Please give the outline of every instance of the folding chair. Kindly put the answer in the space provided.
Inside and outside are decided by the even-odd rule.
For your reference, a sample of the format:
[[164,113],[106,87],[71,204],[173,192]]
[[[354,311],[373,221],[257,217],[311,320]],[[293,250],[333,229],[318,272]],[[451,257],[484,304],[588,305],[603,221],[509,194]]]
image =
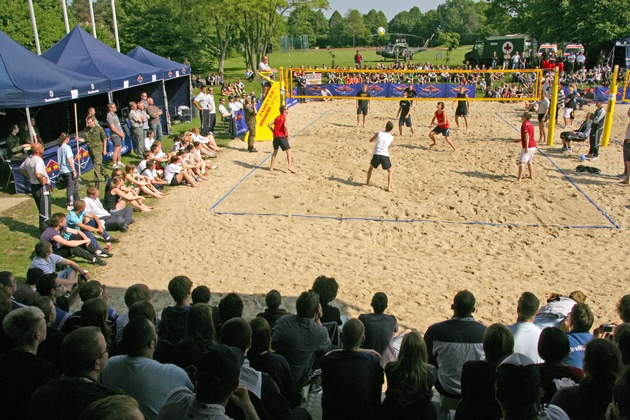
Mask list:
[[0,148],[0,161],[2,164],[2,166],[6,166],[8,170],[7,180],[4,191],[8,193],[8,188],[11,183],[15,183],[12,172],[11,161],[8,157],[6,149]]

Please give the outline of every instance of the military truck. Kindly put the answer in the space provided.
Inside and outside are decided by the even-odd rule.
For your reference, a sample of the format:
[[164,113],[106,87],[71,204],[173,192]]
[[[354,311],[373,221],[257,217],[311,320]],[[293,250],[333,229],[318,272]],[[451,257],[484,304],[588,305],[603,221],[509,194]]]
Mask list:
[[494,52],[498,56],[497,66],[501,66],[507,53],[512,56],[517,50],[521,56],[527,58],[527,67],[533,67],[537,62],[538,42],[532,36],[524,34],[513,34],[509,35],[490,36],[484,40],[475,41],[472,51],[465,54],[464,64],[481,67],[483,65],[491,69]]

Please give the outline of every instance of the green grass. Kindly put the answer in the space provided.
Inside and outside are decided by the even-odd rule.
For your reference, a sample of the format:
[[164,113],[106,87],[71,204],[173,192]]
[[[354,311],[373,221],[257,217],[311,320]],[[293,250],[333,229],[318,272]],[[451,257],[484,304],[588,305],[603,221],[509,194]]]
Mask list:
[[[4,250],[0,254],[0,270],[7,270],[13,272],[19,281],[23,281],[34,247],[38,240],[37,213],[34,201],[30,199],[17,206],[0,213],[0,247]],[[324,64],[330,68],[333,64],[343,67],[354,66],[354,56],[356,49],[348,49],[318,50],[312,49],[308,51],[278,52],[270,53],[270,66],[277,68],[308,66],[321,68]],[[232,57],[225,61],[224,81],[233,82],[244,77],[245,66],[242,57]],[[444,48],[433,48],[429,50],[414,54],[414,62],[419,63],[430,62],[437,65],[445,64],[446,52]],[[165,151],[171,150],[174,136],[181,134],[193,127],[201,125],[198,117],[191,122],[172,126],[172,133],[163,139]],[[375,65],[379,62],[390,64],[393,60],[384,60],[377,55],[374,48],[359,48],[367,65]],[[53,195],[53,204],[52,211],[67,213],[65,209],[65,191],[54,190]],[[470,46],[462,46],[451,53],[450,66],[455,67],[461,63],[465,52],[470,51]],[[261,94],[261,87],[257,77],[252,83],[245,82],[247,92],[254,90],[257,94]],[[216,136],[218,144],[224,148],[230,140],[226,134],[221,133]],[[131,153],[123,156],[123,163],[138,163],[140,159]],[[89,182],[93,180],[93,172],[91,171],[81,177]],[[135,212],[133,218],[142,219],[146,214]],[[0,184],[8,176],[5,170],[0,178]],[[85,195],[86,185],[81,185],[80,194]],[[90,271],[98,274],[99,267],[90,267]],[[148,199],[149,206],[155,204],[158,200]],[[111,169],[111,162],[107,162],[106,168]],[[3,192],[0,197],[10,195]],[[133,234],[132,228],[128,234]],[[216,95],[217,104],[219,95]]]

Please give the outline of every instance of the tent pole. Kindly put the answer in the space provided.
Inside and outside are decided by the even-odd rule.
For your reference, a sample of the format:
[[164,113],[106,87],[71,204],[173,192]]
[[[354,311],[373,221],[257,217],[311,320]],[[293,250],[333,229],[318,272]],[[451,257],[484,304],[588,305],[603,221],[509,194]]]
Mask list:
[[30,111],[29,107],[26,107],[25,110],[26,112],[27,124],[29,131],[29,136],[31,144],[36,142],[33,127],[32,129],[31,120]]
[[120,53],[120,45],[118,31],[116,13],[115,4],[115,0],[111,0],[112,14],[113,23],[114,27],[114,32],[116,44],[116,48],[119,53]]
[[66,33],[69,33],[70,32],[68,19],[67,8],[66,0],[61,0],[63,13],[64,21],[65,25]]
[[89,9],[90,13],[91,23],[93,35],[98,40],[97,35],[95,21],[94,15],[93,4],[92,0],[88,0],[89,5]]
[[[38,55],[41,55],[41,51],[38,33],[33,4],[32,0],[28,0],[29,7],[32,26],[35,40],[36,47],[36,51]],[[27,114],[28,112],[28,107],[27,109]]]
[[168,100],[165,86],[165,82],[166,81],[162,80],[162,86],[164,102],[165,112],[166,128],[167,134],[171,133],[170,115],[169,111]]

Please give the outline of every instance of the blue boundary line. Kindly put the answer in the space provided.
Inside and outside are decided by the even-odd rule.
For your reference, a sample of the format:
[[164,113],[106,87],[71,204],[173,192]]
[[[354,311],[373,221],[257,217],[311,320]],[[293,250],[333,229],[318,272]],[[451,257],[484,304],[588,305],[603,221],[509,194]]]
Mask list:
[[[568,174],[561,168],[542,150],[537,146],[537,150],[578,190],[600,213],[606,217],[609,222],[613,225],[616,230],[622,230],[621,226],[612,219],[590,196],[578,186]],[[505,122],[512,127],[515,131],[520,132],[513,124],[508,121],[500,114],[497,111],[496,114],[498,116]],[[603,228],[605,226],[600,226]]]
[[[208,211],[212,211],[220,204],[238,187],[247,179],[258,169],[271,157],[273,153],[271,153],[266,157],[257,165],[246,175],[233,187],[222,197],[214,204],[210,207]],[[303,131],[307,128],[312,125],[326,115],[330,111],[326,111],[318,117],[302,128],[292,136],[290,136],[290,140],[296,137]]]
[[[577,225],[543,224],[539,223],[535,224],[503,223],[472,221],[456,221],[440,220],[418,219],[389,219],[374,217],[350,217],[323,215],[307,215],[296,213],[292,214],[284,213],[265,213],[230,211],[214,211],[215,214],[220,215],[246,216],[299,218],[306,219],[318,219],[342,221],[370,221],[386,223],[433,223],[498,227],[559,227],[577,229],[613,229],[622,230],[620,226],[593,200],[545,153],[541,149],[537,147],[539,151],[576,189],[608,219],[612,226],[594,225]],[[210,208],[208,211],[212,211],[220,204],[237,188],[268,160],[272,154],[270,154],[256,166],[222,197],[214,204]],[[303,131],[326,115],[330,111],[326,111],[317,118],[301,129],[294,135],[290,138],[296,137]],[[516,131],[519,132],[517,128],[497,112],[496,115],[499,117]]]

